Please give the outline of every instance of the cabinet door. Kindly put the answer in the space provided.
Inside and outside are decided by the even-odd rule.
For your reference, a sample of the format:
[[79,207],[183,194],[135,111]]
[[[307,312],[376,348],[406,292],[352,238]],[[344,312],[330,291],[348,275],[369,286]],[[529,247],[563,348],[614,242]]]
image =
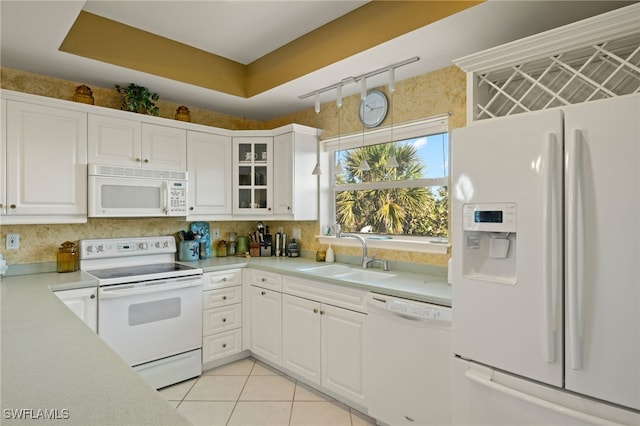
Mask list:
[[234,214],[264,215],[273,213],[273,172],[272,168],[273,154],[273,137],[238,137],[233,139],[233,183],[234,193],[233,210]]
[[312,134],[299,132],[291,132],[274,137],[274,154],[273,165],[274,175],[273,202],[274,214],[286,219],[291,218],[295,220],[317,220],[318,214],[318,180],[316,176],[312,176],[311,173],[317,160],[317,136]]
[[[293,201],[294,185],[293,172],[294,174],[294,137],[293,133],[288,133],[274,137],[274,187],[273,204],[274,214],[281,214],[290,215],[295,213]],[[315,179],[315,177],[310,175],[311,171],[309,171],[308,179]]]
[[0,102],[0,216],[6,215],[6,157],[6,119],[7,101],[3,99]]
[[86,324],[92,331],[97,332],[97,290],[94,286],[89,288],[85,288],[57,291],[53,293],[64,302],[66,306]]
[[23,216],[38,215],[51,217],[58,215],[70,216],[68,222],[85,222],[87,213],[87,114],[63,109],[13,101],[7,101],[7,184],[7,215]]
[[88,163],[93,164],[116,165],[128,167],[139,167],[142,159],[141,146],[141,121],[118,118],[93,114],[88,114]]
[[283,323],[282,342],[283,346],[282,357],[282,366],[310,380],[316,384],[320,384],[321,353],[320,344],[321,309],[319,303],[310,300],[284,294],[283,299]]
[[154,169],[167,170],[175,170],[186,171],[187,167],[186,130],[182,129],[146,123],[142,123],[142,142],[141,146],[142,160],[142,166]]
[[251,321],[250,333],[251,331],[251,351],[267,360],[271,361],[277,365],[281,365],[282,339],[282,319],[281,315],[282,299],[282,294],[277,292],[257,287],[251,286],[250,291]]
[[189,179],[189,188],[188,192],[189,198],[189,215],[208,215],[231,214],[232,187],[231,176],[231,138],[226,136],[190,131],[187,134],[187,168]]
[[344,309],[322,304],[322,385],[352,401],[365,405],[365,401],[363,381],[363,347],[365,327],[367,315]]

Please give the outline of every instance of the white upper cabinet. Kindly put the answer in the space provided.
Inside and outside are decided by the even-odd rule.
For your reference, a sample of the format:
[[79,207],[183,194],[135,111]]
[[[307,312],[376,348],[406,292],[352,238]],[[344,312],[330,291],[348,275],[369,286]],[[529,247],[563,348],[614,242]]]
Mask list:
[[275,136],[274,141],[274,155],[273,164],[274,176],[273,199],[273,215],[282,219],[305,220],[316,220],[318,216],[318,178],[311,174],[316,162],[316,149],[317,135],[302,131],[293,131]]
[[255,136],[251,137],[233,137],[233,186],[234,192],[233,213],[239,215],[256,215],[269,216],[273,214],[273,144],[273,138],[265,136]]
[[187,136],[187,169],[189,178],[188,197],[188,220],[199,219],[204,219],[209,215],[232,215],[232,189],[231,154],[232,146],[231,137],[201,132],[188,131]]
[[186,170],[186,130],[178,128],[147,123],[142,123],[138,120],[92,114],[89,114],[88,123],[89,134],[88,139],[89,163],[95,164],[114,165],[126,167],[145,167],[163,170]]
[[2,144],[6,152],[1,161],[7,161],[4,165],[6,194],[0,210],[5,215],[0,217],[1,223],[69,223],[86,222],[87,214],[87,114],[58,107],[40,105],[12,100],[6,100],[6,123],[3,127],[5,139]]

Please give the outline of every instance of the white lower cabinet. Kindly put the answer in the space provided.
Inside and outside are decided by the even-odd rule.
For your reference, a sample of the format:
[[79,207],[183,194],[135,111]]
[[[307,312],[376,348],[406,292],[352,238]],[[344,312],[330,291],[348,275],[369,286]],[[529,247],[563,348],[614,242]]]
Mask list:
[[203,273],[203,338],[202,363],[205,364],[242,352],[242,269],[233,269],[216,272]]
[[53,292],[57,297],[64,302],[67,307],[75,314],[84,321],[84,322],[92,331],[97,332],[97,287],[89,287],[87,288],[82,288],[58,291]]
[[367,314],[349,310],[295,296],[284,294],[283,299],[283,345],[282,362],[284,367],[316,384],[350,400],[364,406],[365,402],[363,379],[363,343]]
[[281,365],[282,341],[282,295],[280,292],[252,285],[250,289],[251,322],[250,326],[251,332],[251,351],[260,357],[277,365]]

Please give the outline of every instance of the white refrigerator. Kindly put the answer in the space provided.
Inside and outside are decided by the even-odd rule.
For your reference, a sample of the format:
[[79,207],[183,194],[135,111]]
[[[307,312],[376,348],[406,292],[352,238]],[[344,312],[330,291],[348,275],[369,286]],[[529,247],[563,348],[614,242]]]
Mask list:
[[484,121],[453,131],[451,139],[452,177],[452,295],[453,311],[452,344],[454,355],[453,424],[519,425],[603,424],[608,423],[640,425],[640,94]]

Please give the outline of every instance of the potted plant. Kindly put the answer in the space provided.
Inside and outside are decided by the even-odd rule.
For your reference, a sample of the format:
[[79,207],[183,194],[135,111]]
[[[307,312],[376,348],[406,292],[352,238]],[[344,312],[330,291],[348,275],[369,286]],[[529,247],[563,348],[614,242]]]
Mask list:
[[159,99],[159,94],[150,92],[147,88],[132,83],[125,88],[122,87],[116,84],[115,88],[120,96],[120,109],[144,114],[150,114],[156,116],[159,114],[159,108],[153,103]]

